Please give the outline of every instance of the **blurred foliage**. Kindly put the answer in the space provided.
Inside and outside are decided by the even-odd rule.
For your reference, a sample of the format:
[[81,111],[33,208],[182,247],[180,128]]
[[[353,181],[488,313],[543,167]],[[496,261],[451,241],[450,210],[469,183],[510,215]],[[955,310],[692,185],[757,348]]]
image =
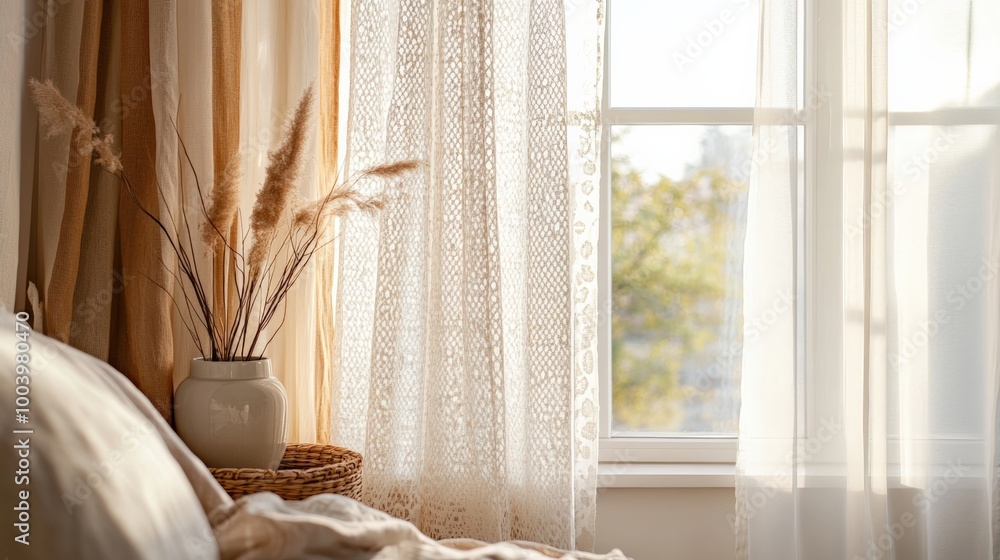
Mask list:
[[681,385],[678,374],[687,361],[717,340],[725,316],[722,303],[726,295],[726,267],[734,201],[745,191],[745,187],[727,178],[721,169],[705,168],[691,170],[685,180],[674,180],[664,176],[652,177],[635,169],[625,157],[614,157],[612,164],[612,353],[614,430],[675,431],[683,419],[685,402],[695,389]]

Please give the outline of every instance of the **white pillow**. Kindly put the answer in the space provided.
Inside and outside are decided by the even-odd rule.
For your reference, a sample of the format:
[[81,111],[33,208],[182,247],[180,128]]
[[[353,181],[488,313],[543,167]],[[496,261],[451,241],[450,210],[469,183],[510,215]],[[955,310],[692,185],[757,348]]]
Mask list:
[[[2,512],[0,556],[47,559],[211,559],[218,558],[217,546],[202,506],[182,468],[171,453],[170,437],[163,436],[166,425],[160,417],[147,417],[141,409],[145,401],[120,373],[97,359],[32,331],[26,338],[27,352],[19,352],[15,317],[3,311],[0,320],[0,424],[5,442],[0,455],[0,506]],[[17,379],[16,365],[27,358],[28,379]],[[26,408],[27,424],[19,423],[16,408]],[[222,503],[210,488],[207,496],[212,504]],[[27,397],[27,406],[17,406],[17,396]],[[29,435],[13,432],[23,429],[33,430]],[[27,463],[18,468],[21,453]],[[25,545],[15,540],[19,536],[31,544]]]

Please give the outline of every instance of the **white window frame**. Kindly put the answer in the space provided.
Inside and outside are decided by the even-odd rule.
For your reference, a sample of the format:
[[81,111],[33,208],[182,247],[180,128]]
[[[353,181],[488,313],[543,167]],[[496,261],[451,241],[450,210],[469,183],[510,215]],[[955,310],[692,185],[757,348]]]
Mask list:
[[[608,0],[605,24],[605,50],[603,59],[602,106],[600,237],[598,251],[598,292],[602,302],[604,320],[599,322],[598,342],[600,359],[598,365],[600,402],[599,451],[599,485],[604,487],[733,487],[738,440],[735,435],[712,435],[653,437],[612,437],[612,378],[610,289],[611,285],[611,127],[621,125],[726,125],[753,126],[754,107],[678,108],[617,108],[609,105],[609,53],[612,46],[611,36],[612,0]],[[809,39],[811,22],[805,17],[814,0],[801,0],[799,14],[799,64],[803,72],[809,72],[814,65],[805,63],[805,52],[816,52],[815,46],[804,43]],[[800,198],[798,239],[811,238],[812,233],[803,229],[808,213]],[[807,144],[813,131],[797,114],[788,121],[804,128]],[[797,267],[801,269],[803,244],[796,241]],[[802,316],[809,304],[797,306],[797,324],[803,327]],[[805,329],[797,328],[799,349],[803,347]],[[805,276],[800,270],[798,284],[801,292]],[[803,82],[814,83],[815,77],[807,74]],[[798,352],[800,367],[804,366],[802,352]]]
[[609,8],[606,12],[603,92],[601,100],[601,177],[600,240],[598,246],[598,293],[605,303],[603,310],[606,319],[599,322],[598,345],[598,367],[600,402],[600,485],[605,486],[731,486],[736,458],[736,435],[711,435],[656,437],[612,437],[611,312],[611,127],[623,125],[729,125],[752,126],[754,109],[744,107],[690,108],[659,108],[611,107],[608,94],[611,36],[612,0],[608,0]]
[[[609,105],[608,89],[611,9],[606,14],[602,109],[601,229],[598,251],[598,294],[603,304],[598,336],[600,416],[599,487],[733,487],[738,440],[730,436],[704,437],[612,437],[611,315],[609,291],[611,286],[610,248],[611,220],[611,127],[617,125],[753,125],[753,108],[614,108]],[[816,298],[818,279],[841,278],[838,262],[813,258],[822,239],[840,235],[843,223],[838,217],[820,219],[816,209],[837,202],[829,198],[840,194],[818,192],[810,175],[823,171],[824,163],[816,158],[817,139],[827,137],[836,123],[820,112],[802,110],[806,94],[824,89],[834,94],[829,103],[840,104],[842,70],[838,65],[821,64],[820,58],[840,51],[839,35],[831,29],[816,29],[815,20],[836,21],[840,16],[840,3],[823,0],[799,0],[799,30],[800,110],[785,121],[801,127],[799,143],[805,167],[800,170],[795,200],[799,217],[794,241],[797,276],[796,283],[796,369],[801,372],[814,369],[818,363],[837,358],[838,346],[820,343],[818,324],[823,302]],[[946,108],[927,111],[888,111],[888,125],[891,136],[897,126],[919,125],[926,126],[982,125],[1000,122],[1000,109],[993,107],[974,108]],[[801,417],[797,422],[807,430],[818,424],[817,419]],[[955,444],[961,447],[962,437],[955,437]]]

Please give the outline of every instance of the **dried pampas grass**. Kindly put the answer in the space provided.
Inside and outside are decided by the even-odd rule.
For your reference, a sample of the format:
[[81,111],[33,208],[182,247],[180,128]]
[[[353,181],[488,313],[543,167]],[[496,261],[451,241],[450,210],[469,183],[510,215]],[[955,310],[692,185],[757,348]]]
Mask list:
[[396,162],[375,166],[363,171],[362,175],[368,175],[383,178],[391,178],[416,169],[423,166],[423,162],[416,160],[402,160]]
[[306,227],[313,222],[346,215],[352,212],[359,212],[364,214],[373,215],[382,210],[388,202],[387,197],[384,193],[373,196],[365,195],[356,189],[356,184],[364,178],[373,177],[386,179],[396,177],[419,168],[424,164],[417,160],[403,160],[393,163],[371,167],[363,171],[349,181],[340,184],[324,197],[299,209],[295,214],[294,223],[295,227]]
[[32,77],[28,83],[39,111],[41,126],[46,132],[45,137],[50,138],[60,134],[74,132],[73,141],[79,152],[85,155],[94,153],[98,156],[93,162],[113,174],[123,170],[119,156],[113,151],[114,139],[109,133],[101,137],[98,125],[80,109],[68,102],[49,79],[42,83]]
[[278,147],[268,153],[269,163],[267,167],[263,186],[258,194],[250,220],[252,242],[249,257],[250,269],[255,273],[261,269],[267,257],[268,249],[281,216],[285,210],[292,195],[296,188],[301,169],[307,129],[315,91],[311,85],[303,94],[292,117],[284,128]]
[[219,250],[228,244],[227,238],[231,227],[235,219],[239,203],[239,194],[240,180],[243,174],[242,157],[237,153],[231,159],[224,172],[222,181],[217,184],[212,191],[205,221],[200,226],[203,241],[210,252]]
[[[179,284],[183,296],[179,303],[168,290],[184,325],[206,360],[238,360],[259,357],[265,353],[269,342],[262,337],[274,319],[284,320],[283,305],[288,293],[314,255],[328,242],[330,219],[356,212],[373,215],[385,207],[389,200],[383,192],[365,196],[356,186],[365,178],[393,179],[421,166],[420,161],[408,160],[372,167],[335,186],[328,194],[293,211],[290,204],[298,189],[314,95],[311,85],[304,93],[280,135],[278,144],[270,153],[265,180],[255,199],[248,229],[243,232],[238,211],[242,160],[237,154],[232,157],[222,178],[205,200],[197,174],[193,173],[200,200],[199,216],[187,216],[187,206],[175,215],[170,210],[174,203],[163,199],[167,212],[166,223],[143,206],[112,148],[112,136],[103,135],[95,123],[59,93],[51,82],[30,81],[43,126],[49,136],[72,131],[74,146],[82,153],[98,155],[93,162],[120,178],[123,188],[140,210],[157,224],[177,258],[177,271],[167,270]],[[203,281],[195,256],[195,244],[202,243],[212,257],[215,277]],[[194,167],[182,141],[183,157],[194,172]],[[199,222],[198,236],[192,234],[191,220]],[[180,197],[184,199],[184,183],[180,184]],[[161,199],[165,194],[156,186]],[[270,336],[282,326],[280,322]]]

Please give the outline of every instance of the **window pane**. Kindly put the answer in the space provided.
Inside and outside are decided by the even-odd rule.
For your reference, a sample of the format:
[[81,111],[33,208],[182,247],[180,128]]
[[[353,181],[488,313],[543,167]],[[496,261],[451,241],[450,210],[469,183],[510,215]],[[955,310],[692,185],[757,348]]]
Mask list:
[[742,262],[747,204],[747,180],[752,147],[750,126],[612,126],[612,390],[613,434],[667,432],[731,434],[737,432],[742,336]]
[[754,105],[755,95],[759,1],[753,0],[610,0],[609,73],[609,104],[614,107],[748,107]]
[[1000,35],[996,31],[1000,21],[1000,4],[994,0],[969,0],[962,2],[931,2],[912,0],[888,0],[888,35],[889,109],[893,111],[922,111],[955,106],[1000,106],[1000,84],[996,80],[996,69],[1000,63]]
[[[996,337],[987,326],[996,312],[990,286],[996,273],[995,248],[989,245],[997,218],[995,209],[997,126],[988,124],[956,126],[890,126],[890,182],[885,194],[873,199],[870,216],[883,216],[887,227],[887,279],[890,283],[889,320],[886,325],[887,355],[891,373],[889,391],[898,392],[898,398],[890,399],[889,434],[899,434],[904,450],[920,445],[902,443],[925,438],[929,432],[937,437],[986,438],[980,421],[985,402],[971,400],[956,388],[980,387],[983,393],[994,391],[987,386],[996,378],[990,355]],[[927,414],[927,403],[931,401],[954,412],[947,414]],[[856,215],[854,223],[862,226],[868,216]],[[942,239],[964,241],[943,244]]]

